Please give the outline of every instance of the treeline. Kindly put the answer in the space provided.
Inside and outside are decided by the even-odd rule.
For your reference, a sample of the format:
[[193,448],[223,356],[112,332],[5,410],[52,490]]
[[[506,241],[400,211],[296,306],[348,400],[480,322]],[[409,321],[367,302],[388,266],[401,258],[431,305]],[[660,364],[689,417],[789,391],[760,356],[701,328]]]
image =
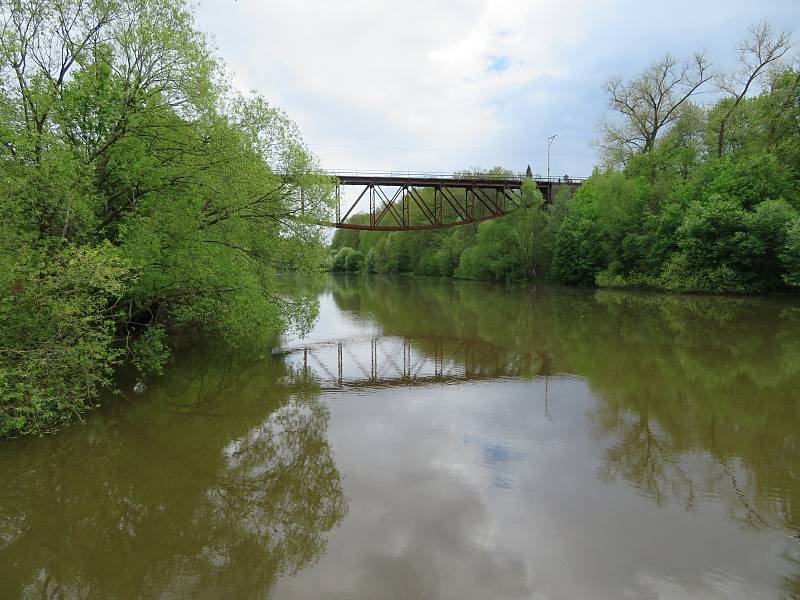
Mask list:
[[[545,276],[568,284],[610,286],[646,286],[679,291],[726,292],[764,292],[800,287],[800,71],[787,61],[792,44],[788,34],[775,34],[767,23],[753,28],[741,46],[737,67],[729,73],[714,72],[703,55],[697,55],[682,64],[668,55],[629,82],[611,78],[605,85],[612,114],[602,122],[602,164],[573,196],[564,188],[545,206],[531,181],[523,191],[525,207],[506,217],[481,224],[440,231],[391,233],[338,230],[331,245],[331,270],[449,276],[472,279],[510,280]],[[703,106],[694,101],[703,91],[716,91],[715,101]],[[412,219],[424,219],[411,208]]]
[[143,373],[161,370],[169,354],[167,335],[175,330],[212,332],[235,344],[255,335],[274,335],[289,323],[306,318],[314,306],[293,300],[278,272],[290,269],[311,272],[321,269],[325,249],[319,228],[312,224],[326,216],[331,183],[320,176],[293,123],[259,96],[241,96],[228,89],[225,72],[196,28],[183,0],[0,0],[0,436],[45,432],[96,403],[100,390],[112,386],[115,367],[127,359]]

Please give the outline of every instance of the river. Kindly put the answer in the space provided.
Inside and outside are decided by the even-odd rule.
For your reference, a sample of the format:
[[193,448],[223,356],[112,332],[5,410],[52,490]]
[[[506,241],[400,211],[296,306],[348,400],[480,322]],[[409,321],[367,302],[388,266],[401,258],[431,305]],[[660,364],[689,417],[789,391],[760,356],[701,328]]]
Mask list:
[[800,300],[787,298],[694,297],[525,285],[512,287],[445,280],[336,278],[319,295],[319,317],[310,332],[285,336],[277,348],[235,351],[211,342],[177,351],[165,375],[150,381],[144,393],[125,392],[75,424],[49,437],[0,444],[0,598],[96,598],[573,599],[800,598]]

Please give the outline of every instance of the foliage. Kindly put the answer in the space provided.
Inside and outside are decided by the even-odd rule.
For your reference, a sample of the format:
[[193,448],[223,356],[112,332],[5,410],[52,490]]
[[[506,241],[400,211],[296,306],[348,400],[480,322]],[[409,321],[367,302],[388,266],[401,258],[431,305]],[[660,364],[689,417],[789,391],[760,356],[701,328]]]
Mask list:
[[170,350],[165,342],[166,332],[164,326],[154,325],[145,329],[142,334],[135,338],[130,345],[131,361],[139,373],[154,373],[161,374],[163,371],[163,367],[170,355]]
[[[292,300],[290,287],[278,276],[281,271],[319,272],[324,258],[323,237],[317,223],[329,213],[331,182],[320,174],[289,117],[259,97],[234,95],[225,85],[225,76],[182,0],[65,1],[61,2],[0,0],[0,178],[3,182],[3,200],[0,204],[0,267],[19,278],[0,281],[0,303],[4,308],[4,347],[18,352],[46,346],[50,330],[23,326],[49,313],[55,321],[83,311],[87,319],[74,339],[85,351],[73,377],[57,366],[59,360],[74,361],[79,354],[41,354],[39,365],[25,381],[5,354],[0,375],[17,408],[2,415],[4,431],[42,431],[94,402],[100,389],[111,384],[111,366],[128,357],[139,370],[158,372],[169,354],[164,336],[178,329],[203,329],[237,344],[256,335],[266,338],[305,318],[310,305]],[[121,264],[133,275],[117,278],[119,289],[99,286],[73,272],[81,265],[102,271]],[[40,415],[35,426],[19,417],[25,404]],[[36,299],[54,288],[56,297]],[[20,247],[31,249],[21,257]]]
[[467,279],[506,280],[520,279],[526,276],[527,266],[525,262],[523,253],[515,250],[514,232],[508,219],[481,223],[478,229],[476,244],[464,250],[461,255],[459,265],[454,273],[455,277]]
[[565,218],[556,237],[553,255],[553,274],[562,281],[573,284],[592,284],[597,273],[604,269],[607,264],[601,250],[601,244],[600,233],[596,225],[596,208],[593,204],[577,200]]
[[800,218],[795,218],[790,226],[787,230],[786,242],[782,253],[780,257],[785,269],[783,277],[786,284],[793,287],[800,287]]
[[127,288],[135,277],[128,263],[106,242],[93,247],[69,246],[47,255],[27,253],[18,259],[2,283],[11,292],[0,295],[0,435],[11,436],[30,433],[41,434],[92,406],[99,390],[110,384],[114,368],[123,357],[123,350],[114,345],[115,316]]
[[608,267],[613,272],[624,270],[632,260],[631,236],[635,233],[642,210],[643,198],[641,187],[637,180],[627,178],[620,173],[613,172],[606,175],[597,174],[584,184],[575,195],[575,201],[558,233],[554,253],[554,272],[564,281],[581,284],[592,283],[597,273]]
[[336,272],[361,272],[364,265],[364,259],[361,252],[351,247],[344,246],[340,248],[338,252],[331,258],[330,270]]

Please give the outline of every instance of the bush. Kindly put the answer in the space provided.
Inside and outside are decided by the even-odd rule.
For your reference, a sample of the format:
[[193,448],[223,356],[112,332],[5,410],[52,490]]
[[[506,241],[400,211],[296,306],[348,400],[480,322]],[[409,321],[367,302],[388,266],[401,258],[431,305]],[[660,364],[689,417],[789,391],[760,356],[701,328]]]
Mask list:
[[623,275],[606,270],[598,273],[595,280],[595,284],[599,287],[616,288],[639,287],[661,287],[662,285],[659,278],[639,273],[631,273],[627,275]]
[[781,256],[784,251],[792,222],[796,219],[796,213],[788,203],[783,200],[768,200],[757,205],[754,211],[747,213],[745,221],[746,235],[740,246],[740,267],[743,274],[747,273],[747,278],[753,289],[775,290],[781,287],[785,282],[784,276],[785,266]]
[[367,253],[365,257],[363,268],[363,272],[368,273],[376,273],[376,252],[374,248],[371,248]]
[[665,275],[672,289],[693,289],[717,291],[757,291],[781,288],[783,281],[784,266],[780,257],[786,242],[789,225],[796,213],[784,200],[768,200],[757,205],[753,211],[744,210],[737,200],[714,194],[704,202],[693,202],[687,210],[682,225],[676,230],[682,258],[677,262],[673,260]]
[[622,173],[613,172],[605,174],[596,173],[578,189],[556,235],[552,261],[553,274],[566,283],[592,285],[598,273],[611,266],[611,272],[624,274],[636,268],[637,252],[629,252],[635,246],[625,242],[640,229],[644,201],[643,184],[637,179],[627,178]]
[[734,292],[740,293],[748,290],[741,280],[740,275],[729,266],[724,264],[699,267],[691,262],[685,254],[676,254],[671,257],[664,270],[660,279],[661,287],[669,290],[683,292],[713,292],[717,293]]
[[331,259],[330,264],[330,270],[336,272],[342,272],[346,271],[346,261],[348,253],[354,249],[347,247],[342,247],[335,253]]
[[520,251],[511,219],[519,216],[511,215],[505,218],[481,223],[478,228],[477,243],[465,249],[460,258],[459,265],[454,274],[457,278],[507,281],[522,279],[530,275],[528,258]]
[[330,270],[337,272],[360,272],[364,264],[364,258],[361,252],[351,247],[343,247],[334,255],[330,265]]
[[552,262],[552,272],[557,278],[566,283],[581,285],[590,285],[594,283],[596,275],[607,266],[607,258],[602,251],[600,235],[592,211],[587,207],[574,207],[563,221],[556,236]]
[[361,252],[357,250],[353,250],[350,252],[348,252],[345,258],[345,270],[348,272],[361,272],[363,267],[364,258]]
[[124,348],[114,344],[115,310],[114,298],[118,301],[133,278],[133,272],[108,243],[93,247],[68,247],[47,262],[40,256],[17,262],[10,285],[0,290],[0,436],[47,433],[60,424],[92,407],[100,389],[110,384],[114,368],[124,356]]
[[783,275],[783,279],[786,284],[793,287],[800,287],[800,218],[795,217],[792,223],[787,229],[787,235],[783,251],[780,256],[785,272]]
[[165,344],[166,330],[162,325],[153,325],[148,327],[130,343],[131,362],[141,376],[151,373],[162,374],[164,366],[171,353],[170,348]]
[[715,195],[731,198],[739,203],[743,208],[751,209],[765,200],[783,198],[793,203],[797,194],[796,184],[790,171],[772,154],[763,153],[755,156],[736,158],[726,157],[721,159],[711,158],[707,159],[694,175],[685,192],[688,198],[694,200],[703,200]]
[[677,230],[678,244],[686,258],[687,268],[700,270],[725,264],[730,265],[739,263],[741,259],[741,244],[744,238],[746,225],[746,215],[739,203],[730,198],[718,195],[714,195],[704,202],[694,202],[689,205],[681,225]]

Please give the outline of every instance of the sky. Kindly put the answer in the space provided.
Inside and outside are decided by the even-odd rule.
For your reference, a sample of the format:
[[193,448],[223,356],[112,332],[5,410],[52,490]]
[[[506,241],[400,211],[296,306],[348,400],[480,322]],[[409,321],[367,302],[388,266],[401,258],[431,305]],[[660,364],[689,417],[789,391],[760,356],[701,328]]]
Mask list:
[[720,70],[733,66],[737,47],[753,24],[767,19],[775,29],[793,31],[800,43],[800,2],[796,0],[675,0],[660,3],[622,0],[460,0],[336,0],[199,0],[196,12],[198,26],[212,36],[212,43],[230,71],[234,85],[244,91],[256,91],[286,112],[299,126],[305,141],[325,169],[440,172],[501,166],[521,173],[529,163],[536,174],[547,174],[546,138],[556,135],[549,155],[552,175],[586,176],[597,162],[597,123],[608,107],[601,83],[613,74],[629,79],[667,53],[682,59],[702,50]]

